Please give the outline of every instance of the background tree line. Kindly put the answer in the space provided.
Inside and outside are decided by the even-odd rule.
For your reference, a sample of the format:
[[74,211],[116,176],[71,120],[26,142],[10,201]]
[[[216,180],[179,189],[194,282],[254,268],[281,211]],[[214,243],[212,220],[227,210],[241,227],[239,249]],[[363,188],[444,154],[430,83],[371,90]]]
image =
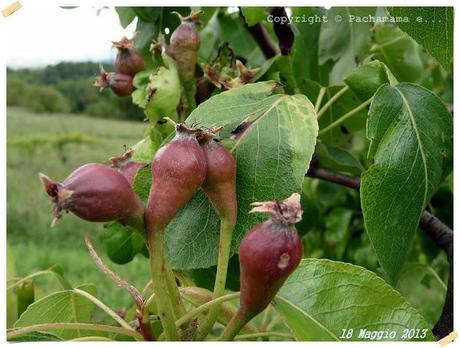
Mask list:
[[[38,113],[72,113],[104,118],[143,120],[144,116],[143,112],[131,102],[131,97],[122,98],[114,96],[110,91],[100,92],[92,85],[99,71],[99,63],[89,62],[62,62],[55,65],[49,65],[43,68],[7,69],[7,106],[18,106],[27,108]],[[109,63],[104,65],[108,67]]]

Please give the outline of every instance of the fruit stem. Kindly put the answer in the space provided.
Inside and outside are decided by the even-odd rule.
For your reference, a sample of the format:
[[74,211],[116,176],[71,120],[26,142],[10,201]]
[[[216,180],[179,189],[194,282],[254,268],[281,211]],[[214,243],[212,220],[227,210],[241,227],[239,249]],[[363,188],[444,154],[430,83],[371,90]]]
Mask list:
[[[233,232],[236,222],[222,216],[221,223],[220,238],[218,252],[218,256],[217,269],[213,294],[213,299],[219,298],[224,294],[229,260],[232,237]],[[198,340],[203,340],[209,333],[217,319],[219,308],[218,304],[216,304],[210,308],[206,317],[199,327],[197,334]]]
[[345,86],[341,89],[329,99],[319,111],[318,110],[317,117],[318,119],[326,112],[329,107],[333,104],[344,94],[349,90],[349,86]]
[[187,105],[186,106],[186,116],[190,115],[191,113],[196,107],[195,95],[196,91],[196,83],[195,78],[193,78],[189,81],[183,81],[184,92],[186,100]]
[[167,275],[166,274],[163,247],[164,237],[165,233],[163,229],[156,231],[152,231],[148,237],[148,247],[150,259],[150,264],[152,283],[153,288],[157,305],[158,314],[160,318],[163,327],[166,340],[175,341],[179,341],[179,336],[176,328],[173,307],[168,292],[168,288],[166,280]]
[[349,118],[360,111],[368,106],[372,101],[372,96],[371,98],[367,100],[350,111],[337,119],[326,127],[322,129],[319,131],[319,135],[321,135],[325,133],[338,126],[344,122]]
[[178,318],[182,317],[186,312],[176,281],[176,279],[172,270],[165,259],[165,268],[166,280],[169,294],[171,298],[172,302],[173,309],[175,314],[175,317]]
[[250,316],[246,315],[240,311],[238,311],[233,317],[228,324],[221,335],[218,340],[221,341],[230,341],[234,339],[234,338],[244,326],[251,318]]

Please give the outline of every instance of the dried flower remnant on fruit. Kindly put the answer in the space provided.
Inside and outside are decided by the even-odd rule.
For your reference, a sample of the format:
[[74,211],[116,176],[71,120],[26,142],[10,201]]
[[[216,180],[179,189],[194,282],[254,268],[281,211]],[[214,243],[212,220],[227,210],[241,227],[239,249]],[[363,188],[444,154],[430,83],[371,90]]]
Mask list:
[[117,221],[124,225],[129,225],[141,230],[143,229],[143,222],[144,208],[142,203],[125,177],[115,169],[98,163],[91,163],[80,167],[69,175],[62,183],[53,180],[41,173],[39,175],[46,192],[51,198],[53,205],[53,225],[62,215],[62,211],[70,211],[79,217],[85,220],[95,222],[100,222]]
[[112,162],[112,167],[117,169],[128,181],[132,185],[137,174],[139,170],[145,168],[149,166],[149,164],[136,161],[133,160],[132,157],[134,153],[134,149],[128,149],[126,152],[119,156],[115,156],[108,159]]
[[116,95],[121,97],[125,96],[129,96],[134,91],[133,80],[132,76],[125,74],[110,72],[105,71],[102,65],[100,65],[100,74],[96,81],[95,80],[94,86],[98,87],[100,92],[106,88],[110,88]]
[[250,82],[255,75],[260,71],[260,68],[250,69],[245,66],[240,60],[236,60],[236,71],[237,77],[232,77],[226,72],[222,71],[219,63],[215,63],[212,65],[205,64],[204,69],[204,74],[205,78],[215,85],[216,87],[221,88],[223,87],[227,89],[237,88],[242,86]]

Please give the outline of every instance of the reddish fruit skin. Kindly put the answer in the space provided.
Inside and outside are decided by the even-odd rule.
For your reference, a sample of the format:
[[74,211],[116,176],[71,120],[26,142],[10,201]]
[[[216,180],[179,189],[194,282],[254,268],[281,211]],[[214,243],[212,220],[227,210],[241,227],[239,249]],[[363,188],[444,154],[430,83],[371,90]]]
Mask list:
[[134,192],[125,177],[115,169],[109,167],[98,163],[90,163],[80,167],[72,173],[61,183],[44,182],[45,188],[48,194],[52,197],[55,204],[54,213],[56,218],[60,217],[61,210],[66,210],[70,211],[82,219],[93,222],[106,222],[115,220],[125,225],[131,225],[135,227],[140,227],[143,223],[143,219],[144,207],[138,196]]
[[221,218],[225,218],[234,223],[236,222],[237,212],[236,183],[236,163],[233,157],[229,151],[219,143],[212,139],[210,139],[202,146],[206,157],[207,165],[207,173],[204,181],[202,187],[216,211],[217,211]]
[[120,171],[119,172],[127,179],[131,186],[132,186],[135,178],[139,170],[143,168],[148,167],[148,164],[134,161],[131,161],[118,170]]
[[131,95],[134,90],[133,81],[132,76],[126,74],[114,73],[108,73],[107,79],[108,85],[116,95],[122,97]]
[[172,141],[161,148],[156,154],[152,162],[152,185],[149,195],[149,199],[146,210],[146,220],[147,232],[150,233],[163,230],[176,214],[187,202],[193,195],[204,181],[206,174],[206,158],[203,150],[196,139],[195,133],[189,131],[184,125],[180,124],[176,126],[176,136]]
[[240,312],[248,321],[267,307],[287,278],[299,264],[303,253],[303,246],[295,228],[293,225],[286,225],[278,221],[269,220],[264,223],[255,226],[245,236],[240,246],[239,257],[241,270],[240,277]]
[[171,36],[169,52],[177,63],[179,74],[182,81],[189,81],[194,78],[198,51],[201,43],[199,34],[194,23],[186,21],[182,21],[181,25],[178,26]]
[[118,53],[116,57],[114,66],[117,73],[125,74],[133,76],[138,72],[144,70],[144,60],[141,54],[135,48],[127,49],[121,48]]
[[117,73],[133,76],[138,72],[144,69],[144,61],[143,57],[139,51],[134,47],[134,43],[133,39],[128,39],[124,36],[119,42],[113,42],[114,47],[118,48],[118,53],[116,57],[114,66]]

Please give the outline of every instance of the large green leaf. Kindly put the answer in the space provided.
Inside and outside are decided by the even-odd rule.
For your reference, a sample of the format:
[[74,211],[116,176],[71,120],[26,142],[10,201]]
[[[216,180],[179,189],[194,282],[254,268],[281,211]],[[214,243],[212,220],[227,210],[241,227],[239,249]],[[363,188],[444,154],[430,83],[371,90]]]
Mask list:
[[433,340],[430,327],[419,313],[405,301],[403,297],[374,273],[359,266],[322,259],[303,259],[297,269],[288,279],[280,291],[278,296],[275,300],[275,307],[279,312],[298,340],[343,340],[343,330],[353,329],[353,336],[347,340],[367,340],[359,337],[361,330],[382,331],[396,331],[396,340],[401,340],[404,329],[416,329],[425,330],[425,340]]
[[[65,322],[68,323],[72,322],[79,323],[89,323],[93,312],[96,306],[87,299],[69,289],[64,291],[56,292],[41,299],[30,305],[13,326],[18,327],[24,327],[36,324]],[[64,330],[50,330],[50,333],[54,334],[63,339],[69,339],[83,336],[85,333],[81,330]],[[96,294],[96,288],[92,285],[84,285],[79,288],[94,295]]]
[[331,59],[335,64],[329,76],[329,84],[343,84],[343,79],[364,57],[370,46],[371,30],[372,24],[364,21],[357,21],[356,18],[360,18],[367,17],[375,14],[375,8],[357,7],[352,8],[346,7],[337,7],[329,10],[327,14],[327,21],[323,22],[319,38],[319,64],[323,65]]
[[399,84],[394,87],[385,85],[378,90],[371,105],[367,129],[367,136],[371,142],[368,155],[375,163],[362,175],[361,200],[366,229],[381,265],[392,281],[396,280],[404,262],[420,217],[430,198],[437,189],[445,169],[449,168],[452,154],[453,120],[440,99],[431,92],[419,86],[411,84]]
[[394,16],[408,17],[408,21],[403,21],[397,24],[399,27],[427,49],[430,54],[437,59],[446,70],[449,69],[453,56],[453,7],[392,7],[389,12]]
[[[232,252],[236,250],[244,233],[263,218],[254,214],[248,214],[252,202],[286,198],[294,192],[300,192],[303,179],[314,149],[318,129],[315,112],[312,105],[304,95],[292,95],[272,94],[277,85],[275,82],[263,82],[248,85],[222,93],[209,99],[194,110],[186,122],[190,124],[196,123],[202,127],[224,126],[220,134],[223,139],[223,144],[227,143],[237,162],[238,221],[234,234]],[[166,252],[174,268],[185,269],[210,267],[216,263],[219,234],[219,220],[203,192],[199,191],[188,203],[168,226],[166,238]]]

